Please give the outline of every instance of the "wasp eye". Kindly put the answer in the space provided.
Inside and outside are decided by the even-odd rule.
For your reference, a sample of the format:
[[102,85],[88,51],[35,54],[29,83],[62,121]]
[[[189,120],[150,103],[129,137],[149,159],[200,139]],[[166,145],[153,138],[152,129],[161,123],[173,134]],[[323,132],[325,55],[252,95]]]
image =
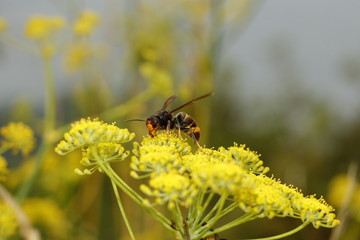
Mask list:
[[159,122],[157,118],[154,118],[151,122],[153,126],[154,127],[158,126]]

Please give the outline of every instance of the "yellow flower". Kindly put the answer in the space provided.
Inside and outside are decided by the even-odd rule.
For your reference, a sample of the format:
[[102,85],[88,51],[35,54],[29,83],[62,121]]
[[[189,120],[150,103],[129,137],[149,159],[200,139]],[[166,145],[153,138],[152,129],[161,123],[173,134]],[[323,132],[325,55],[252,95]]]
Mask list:
[[43,40],[47,39],[53,35],[53,34],[62,29],[65,25],[65,19],[61,17],[53,16],[33,15],[35,16],[32,16],[28,19],[27,24],[25,28],[25,33],[26,37],[37,40]]
[[292,203],[295,213],[294,217],[299,217],[303,222],[307,221],[312,223],[315,228],[324,227],[331,228],[336,226],[340,224],[340,221],[334,218],[336,217],[334,213],[331,213],[335,210],[331,206],[327,204],[323,198],[317,199],[313,196],[309,196],[309,197],[294,199],[293,198]]
[[349,210],[349,214],[360,221],[360,184],[357,182],[351,182],[355,180],[352,179],[348,176],[344,174],[339,174],[333,178],[330,184],[330,189],[328,195],[329,202],[334,206],[336,207],[340,207],[344,200],[345,195],[348,194],[345,192],[349,189],[350,185],[354,184],[355,188],[352,196],[350,202]]
[[[298,194],[295,189],[290,188],[283,184],[279,181],[269,177],[262,175],[258,175],[258,176],[250,174],[252,176],[252,181],[254,181],[254,186],[252,190],[244,195],[244,191],[240,191],[235,197],[239,202],[240,207],[246,212],[250,212],[258,215],[258,217],[265,217],[272,218],[276,216],[282,217],[291,216],[293,210],[291,206],[292,194]],[[297,196],[302,197],[302,193]]]
[[236,143],[233,147],[229,147],[227,151],[231,156],[232,159],[239,165],[245,169],[253,173],[259,174],[263,174],[267,173],[270,169],[268,167],[264,167],[263,165],[263,161],[259,160],[260,155],[259,155],[255,152],[248,150],[250,149],[245,149],[245,145],[240,145],[239,147]]
[[32,224],[36,227],[42,229],[43,233],[47,239],[59,239],[63,236],[67,229],[66,224],[67,226],[66,218],[62,209],[53,201],[49,199],[35,198],[28,198],[23,204],[23,210],[29,219]]
[[101,171],[100,165],[106,163],[117,161],[121,161],[129,155],[129,151],[127,151],[119,144],[132,140],[136,134],[130,132],[126,129],[121,129],[112,124],[112,125],[104,123],[96,119],[93,120],[89,119],[81,119],[80,121],[73,123],[70,131],[64,134],[64,139],[57,146],[55,150],[58,154],[63,155],[80,148],[82,149],[82,159],[80,164],[86,167],[91,167],[90,169],[86,168],[82,171],[76,167],[75,172],[80,175],[91,174],[98,169]]
[[322,198],[318,199],[312,196],[306,197],[297,189],[282,183],[278,180],[265,176],[264,173],[268,172],[269,168],[264,166],[258,154],[248,149],[243,145],[235,145],[226,149],[221,147],[217,150],[205,148],[199,149],[196,153],[192,153],[189,145],[178,137],[177,133],[167,132],[160,132],[157,136],[144,138],[141,144],[134,143],[133,155],[131,166],[133,170],[132,177],[143,178],[149,177],[149,183],[141,185],[141,190],[149,196],[154,197],[157,204],[167,204],[171,210],[177,202],[186,207],[191,207],[193,202],[198,202],[197,198],[203,194],[208,193],[216,194],[236,203],[242,210],[259,218],[266,217],[270,218],[277,217],[290,217],[299,218],[304,222],[312,223],[316,229],[320,226],[327,227],[333,227],[339,224],[333,213],[333,208],[326,204]]
[[99,143],[90,148],[83,149],[83,156],[80,164],[86,167],[92,167],[89,169],[87,168],[82,171],[76,167],[75,171],[77,174],[81,175],[88,174],[86,175],[92,174],[95,170],[99,169],[101,171],[97,162],[97,158],[105,162],[115,162],[124,160],[129,154],[129,151],[125,151],[124,147],[119,144],[113,143]]
[[86,10],[82,12],[79,17],[75,22],[73,28],[74,33],[77,35],[83,36],[84,35],[89,35],[93,32],[95,28],[98,24],[100,20],[100,19],[97,13],[94,12],[89,10]]
[[113,125],[107,124],[100,121],[96,119],[93,120],[89,119],[82,119],[76,122],[71,125],[72,127],[69,132],[64,134],[64,139],[59,143],[55,149],[56,152],[61,155],[64,155],[74,150],[79,148],[86,147],[100,143],[121,143],[129,141],[133,139],[135,135],[134,133],[130,133],[127,129],[121,129]]
[[[174,169],[178,169],[182,168],[182,161],[181,156],[190,153],[191,149],[189,145],[185,142],[175,137],[170,133],[159,132],[156,137],[152,138],[150,137],[144,138],[140,146],[138,143],[134,143],[134,147],[133,152],[135,156],[132,157],[131,168],[137,172],[141,172],[146,174],[151,173],[158,174],[158,173],[170,171]],[[132,173],[133,176],[138,176],[136,173]]]
[[0,182],[5,180],[6,177],[8,173],[7,164],[6,160],[1,155],[0,157]]
[[4,18],[0,17],[0,33],[6,30],[7,28],[7,22]]
[[232,164],[226,163],[209,163],[205,164],[201,162],[195,162],[191,167],[191,176],[193,180],[197,186],[205,191],[209,188],[213,192],[222,195],[222,194],[233,195],[237,192],[241,190],[254,188],[254,184],[253,181],[248,181],[248,174],[240,167]]
[[70,47],[66,55],[65,62],[66,66],[69,71],[76,71],[76,70],[81,68],[86,65],[87,61],[89,60],[93,53],[92,54],[92,49],[88,46],[85,44],[81,43],[79,44],[75,44],[71,46]]
[[176,202],[178,202],[185,207],[189,207],[193,202],[193,200],[197,193],[197,189],[195,185],[188,176],[182,174],[178,174],[176,171],[172,171],[168,173],[161,173],[151,178],[149,182],[150,189],[147,185],[141,185],[141,190],[145,193],[150,196],[155,197],[155,201],[159,204],[163,204],[168,203],[168,208],[171,209],[174,207]]
[[15,212],[9,205],[2,201],[0,201],[0,239],[7,239],[14,235],[15,234],[18,227],[18,222],[17,217]]
[[19,150],[20,152],[21,150],[22,155],[26,156],[27,155],[33,150],[35,144],[35,140],[33,131],[26,125],[20,122],[16,123],[12,122],[6,126],[1,128],[0,131],[0,135],[2,135],[4,139],[2,141],[2,145],[6,147],[7,148],[12,149],[15,154],[17,154]]

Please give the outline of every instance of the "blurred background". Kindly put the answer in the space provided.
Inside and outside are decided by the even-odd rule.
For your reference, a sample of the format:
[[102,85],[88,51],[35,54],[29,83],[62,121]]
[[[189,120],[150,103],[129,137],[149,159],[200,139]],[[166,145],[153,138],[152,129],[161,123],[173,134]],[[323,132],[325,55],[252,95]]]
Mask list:
[[[230,146],[234,142],[245,144],[262,155],[262,159],[276,177],[303,190],[304,194],[322,196],[338,210],[345,209],[341,217],[345,219],[339,239],[360,239],[360,189],[358,179],[352,192],[347,192],[352,178],[348,177],[349,165],[355,170],[360,156],[360,32],[360,2],[355,0],[342,1],[328,0],[278,1],[230,0],[226,1],[208,0],[200,1],[180,0],[168,2],[164,0],[62,0],[0,1],[0,16],[7,21],[5,40],[0,42],[0,124],[4,125],[11,121],[23,121],[34,128],[39,137],[41,133],[44,99],[43,67],[41,60],[26,52],[27,47],[36,47],[35,43],[24,36],[24,28],[29,17],[35,14],[62,16],[69,27],[55,37],[59,45],[54,59],[57,106],[57,127],[65,131],[67,124],[82,117],[97,116],[106,121],[116,121],[119,127],[126,127],[137,133],[136,141],[148,132],[142,122],[123,123],[126,119],[147,117],[160,109],[165,99],[172,94],[179,96],[173,108],[197,96],[213,91],[214,96],[183,109],[196,119],[202,130],[201,144],[211,147]],[[53,154],[46,159],[41,174],[32,190],[29,203],[48,208],[34,224],[42,230],[45,239],[129,239],[119,215],[110,185],[101,174],[81,178],[72,173],[80,156],[75,154],[64,159]],[[230,230],[220,236],[227,239],[255,238],[277,234],[294,228],[300,221],[285,219],[264,219]],[[153,223],[151,219],[127,199],[125,203],[131,209],[130,218],[136,222],[135,233],[146,239],[172,239],[165,230]],[[99,16],[96,29],[84,38],[77,38],[70,27],[84,10],[91,10]],[[9,163],[11,173],[6,186],[14,191],[26,177],[31,168],[31,159],[15,159]],[[329,239],[332,230],[309,227],[288,239]],[[126,167],[119,167],[123,177],[135,185],[139,184],[130,178]],[[55,217],[59,222],[40,222]],[[346,194],[349,201],[342,200]]]

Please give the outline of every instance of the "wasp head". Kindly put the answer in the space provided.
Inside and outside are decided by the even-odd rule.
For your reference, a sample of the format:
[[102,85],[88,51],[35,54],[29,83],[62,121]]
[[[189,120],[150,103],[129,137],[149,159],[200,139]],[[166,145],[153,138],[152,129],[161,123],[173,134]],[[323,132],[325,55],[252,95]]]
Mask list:
[[152,116],[146,119],[146,125],[148,129],[149,133],[150,136],[154,137],[156,134],[157,129],[160,127],[160,122],[158,117],[156,116]]
[[154,115],[146,119],[146,125],[148,129],[149,133],[149,135],[153,137],[156,135],[156,131],[159,129],[165,129],[172,128],[173,125],[172,120],[172,115],[170,112],[165,110],[161,110]]

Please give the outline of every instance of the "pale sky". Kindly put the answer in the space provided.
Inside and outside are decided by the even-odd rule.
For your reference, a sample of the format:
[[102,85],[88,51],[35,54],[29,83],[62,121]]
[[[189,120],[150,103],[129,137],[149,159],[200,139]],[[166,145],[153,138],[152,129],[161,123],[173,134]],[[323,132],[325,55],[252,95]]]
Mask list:
[[[349,84],[344,78],[339,69],[341,62],[349,57],[360,59],[360,1],[356,0],[339,1],[335,0],[303,0],[299,1],[279,0],[264,1],[261,7],[244,31],[238,38],[233,46],[226,54],[236,68],[236,61],[241,65],[241,74],[244,78],[241,87],[245,87],[250,95],[263,94],[267,92],[276,91],[279,86],[272,65],[269,61],[269,50],[271,45],[278,40],[284,41],[291,51],[296,64],[296,69],[301,75],[301,80],[310,93],[326,97],[334,107],[345,114],[350,114],[359,108],[360,102],[359,88],[360,84]],[[21,96],[37,103],[43,103],[43,87],[41,65],[39,61],[21,51],[0,45],[0,50],[3,54],[0,60],[0,107],[7,106]],[[25,0],[0,0],[0,16],[3,16],[18,27],[23,29],[23,24],[28,16],[34,13],[61,14],[60,10],[65,8],[65,1]],[[101,13],[103,6],[97,1],[78,1],[85,3],[89,9],[95,9]],[[58,78],[56,84],[60,90],[66,91],[72,83]]]

